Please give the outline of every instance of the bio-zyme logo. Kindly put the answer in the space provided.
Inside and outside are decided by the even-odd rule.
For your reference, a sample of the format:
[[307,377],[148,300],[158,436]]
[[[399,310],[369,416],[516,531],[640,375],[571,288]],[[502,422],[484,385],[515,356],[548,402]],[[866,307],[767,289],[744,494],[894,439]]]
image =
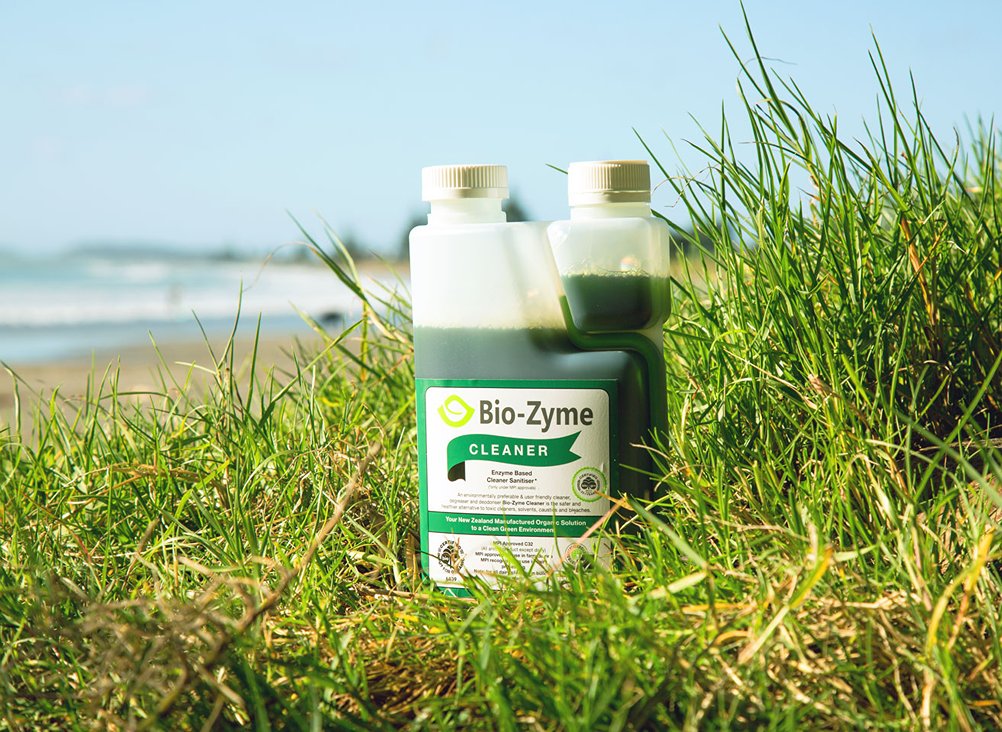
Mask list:
[[595,418],[593,410],[589,407],[580,408],[565,405],[549,406],[538,400],[527,400],[523,409],[502,404],[498,398],[493,401],[481,400],[479,404],[479,423],[485,425],[511,425],[518,422],[531,427],[541,427],[543,433],[547,433],[553,426],[591,426]]
[[462,427],[468,423],[474,414],[475,410],[457,395],[453,394],[446,398],[442,405],[438,408],[438,413],[444,423],[448,426],[456,428]]

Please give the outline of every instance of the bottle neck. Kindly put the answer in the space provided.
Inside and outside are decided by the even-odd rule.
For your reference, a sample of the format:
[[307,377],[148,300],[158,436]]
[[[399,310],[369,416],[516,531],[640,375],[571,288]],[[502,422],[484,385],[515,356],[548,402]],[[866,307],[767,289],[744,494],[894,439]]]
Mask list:
[[571,220],[628,217],[634,218],[639,217],[643,218],[652,216],[649,202],[607,202],[599,204],[572,206],[571,213]]
[[465,198],[463,199],[453,199],[435,200],[430,202],[431,206],[428,218],[428,224],[433,226],[478,223],[502,223],[506,221],[506,215],[502,208],[502,198]]

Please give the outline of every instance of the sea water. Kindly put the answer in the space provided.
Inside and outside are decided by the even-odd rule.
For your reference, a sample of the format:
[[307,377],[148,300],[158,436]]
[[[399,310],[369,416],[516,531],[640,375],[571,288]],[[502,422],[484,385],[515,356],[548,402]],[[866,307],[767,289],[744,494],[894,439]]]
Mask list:
[[210,337],[225,337],[233,327],[239,306],[241,313],[241,333],[252,336],[260,313],[262,333],[310,333],[297,309],[321,320],[337,315],[346,320],[358,312],[358,304],[325,267],[310,264],[264,263],[259,260],[226,260],[180,254],[139,257],[131,254],[63,255],[43,259],[0,253],[0,361],[18,364],[73,358],[135,345],[147,346],[152,336],[158,343],[199,340],[202,336],[196,316]]

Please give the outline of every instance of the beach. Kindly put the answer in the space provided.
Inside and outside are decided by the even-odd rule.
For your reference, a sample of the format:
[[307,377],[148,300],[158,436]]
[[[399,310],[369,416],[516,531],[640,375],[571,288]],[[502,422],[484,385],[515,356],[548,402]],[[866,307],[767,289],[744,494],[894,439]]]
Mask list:
[[[89,392],[92,397],[100,390],[104,396],[111,394],[111,384],[117,379],[116,390],[121,398],[139,403],[150,399],[150,394],[162,393],[165,379],[171,391],[187,384],[189,389],[200,391],[204,389],[215,367],[206,342],[192,338],[161,343],[134,344],[117,350],[96,351],[89,357],[79,356],[39,362],[4,364],[0,369],[0,436],[5,426],[13,426],[19,398],[22,430],[30,432],[34,410],[41,408],[47,410],[53,392],[57,393],[57,405],[68,415],[84,403]],[[265,336],[258,341],[256,368],[262,374],[273,368],[278,374],[293,367],[293,355],[302,345],[311,353],[321,348],[318,336],[286,333]],[[252,336],[234,338],[234,361],[239,375],[248,375],[254,344]],[[221,358],[225,348],[226,337],[209,339],[216,358]]]
[[[75,251],[53,260],[9,253],[0,259],[0,425],[12,424],[20,402],[20,427],[27,430],[29,415],[57,391],[59,408],[67,414],[99,390],[106,396],[117,378],[116,390],[139,402],[143,393],[162,391],[164,381],[173,388],[202,389],[232,336],[237,367],[244,366],[258,342],[257,370],[289,368],[297,343],[306,343],[311,353],[319,349],[321,338],[311,328],[310,319],[334,335],[361,315],[361,304],[330,270],[315,261],[281,261],[274,259],[233,259],[214,255],[168,252],[136,247],[122,250]],[[366,287],[384,293],[407,281],[406,263],[360,262],[357,268]]]

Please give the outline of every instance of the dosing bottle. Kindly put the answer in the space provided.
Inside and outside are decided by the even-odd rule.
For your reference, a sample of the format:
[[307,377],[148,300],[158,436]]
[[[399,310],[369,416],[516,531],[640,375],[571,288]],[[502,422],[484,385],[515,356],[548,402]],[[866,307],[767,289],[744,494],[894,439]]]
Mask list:
[[650,394],[654,329],[666,308],[651,304],[657,312],[640,323],[636,314],[618,332],[606,306],[582,310],[591,286],[580,287],[567,299],[560,280],[599,273],[594,255],[583,254],[593,243],[578,225],[551,229],[555,244],[551,250],[545,222],[506,223],[501,201],[507,197],[507,170],[498,164],[426,167],[422,172],[422,196],[430,205],[428,224],[414,229],[410,235],[419,463],[422,564],[427,577],[446,592],[464,594],[464,576],[477,575],[491,583],[496,576],[524,570],[539,576],[573,555],[578,547],[602,561],[609,551],[608,542],[593,535],[592,527],[608,515],[613,497],[649,492],[648,452],[638,445],[650,442],[652,403],[664,400],[662,361],[660,396]]

